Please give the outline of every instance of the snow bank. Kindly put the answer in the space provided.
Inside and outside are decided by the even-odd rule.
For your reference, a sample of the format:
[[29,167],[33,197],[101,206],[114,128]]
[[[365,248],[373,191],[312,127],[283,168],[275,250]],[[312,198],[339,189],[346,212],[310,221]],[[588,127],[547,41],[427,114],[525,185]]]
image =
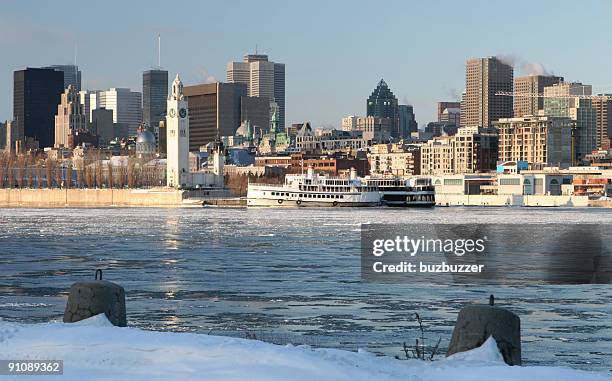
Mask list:
[[[427,380],[436,381],[463,380],[467,381],[488,380],[552,380],[557,381],[612,380],[608,375],[562,368],[542,367],[508,367],[503,361],[492,338],[479,348],[431,363],[414,360],[402,361],[386,357],[378,357],[360,349],[358,353],[331,349],[314,349],[307,346],[279,346],[258,341],[198,334],[143,331],[135,328],[120,328],[112,326],[103,314],[77,323],[19,324],[0,321],[0,359],[64,359],[64,376],[52,379],[75,380],[213,380],[217,381],[236,380],[335,380]],[[22,380],[24,376],[16,376],[15,380]]]

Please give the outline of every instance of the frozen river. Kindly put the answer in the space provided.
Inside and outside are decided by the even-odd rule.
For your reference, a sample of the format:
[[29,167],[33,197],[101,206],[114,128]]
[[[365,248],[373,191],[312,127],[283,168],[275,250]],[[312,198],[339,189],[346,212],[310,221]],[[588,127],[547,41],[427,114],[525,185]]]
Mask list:
[[563,365],[592,370],[612,370],[612,285],[503,287],[495,286],[434,286],[426,284],[376,284],[360,282],[360,223],[460,223],[473,222],[550,223],[555,222],[612,224],[610,210],[582,209],[485,208],[387,209],[0,209],[0,317],[10,321],[39,322],[61,319],[70,285],[76,281],[93,277],[95,268],[104,268],[104,279],[120,283],[127,291],[128,325],[155,330],[203,332],[241,337],[249,336],[276,343],[306,344],[354,350],[361,348],[389,355],[401,355],[402,342],[412,343],[419,334],[413,316],[416,311],[424,318],[429,343],[441,338],[446,349],[458,310],[467,303],[486,302],[489,294],[494,293],[500,305],[510,308],[521,317],[524,365]]

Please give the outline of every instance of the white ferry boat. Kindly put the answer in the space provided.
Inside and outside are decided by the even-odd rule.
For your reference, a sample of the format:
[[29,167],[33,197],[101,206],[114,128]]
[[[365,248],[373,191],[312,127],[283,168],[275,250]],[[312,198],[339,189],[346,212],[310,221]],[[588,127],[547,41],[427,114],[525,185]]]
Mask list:
[[338,207],[342,206],[349,207],[381,206],[381,195],[375,186],[362,183],[361,179],[357,177],[356,172],[353,168],[349,178],[334,177],[314,174],[313,168],[309,167],[306,174],[286,174],[284,184],[272,184],[248,183],[247,206],[307,206]]
[[435,206],[435,187],[433,186],[431,178],[423,177],[402,178],[400,177],[366,177],[364,180],[366,184],[377,188],[381,195],[381,201],[384,205],[398,207],[431,207]]

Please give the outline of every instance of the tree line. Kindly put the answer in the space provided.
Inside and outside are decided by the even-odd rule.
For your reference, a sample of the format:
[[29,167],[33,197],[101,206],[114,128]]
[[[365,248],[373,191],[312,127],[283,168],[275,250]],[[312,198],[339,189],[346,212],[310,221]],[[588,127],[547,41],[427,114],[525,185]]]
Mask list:
[[76,159],[53,159],[39,153],[14,156],[4,153],[0,153],[0,188],[32,188],[36,189],[49,188],[69,189],[74,188],[144,188],[165,185],[166,179],[165,167],[144,166],[144,161],[131,157],[114,164],[109,160],[103,161],[101,156],[98,152]]

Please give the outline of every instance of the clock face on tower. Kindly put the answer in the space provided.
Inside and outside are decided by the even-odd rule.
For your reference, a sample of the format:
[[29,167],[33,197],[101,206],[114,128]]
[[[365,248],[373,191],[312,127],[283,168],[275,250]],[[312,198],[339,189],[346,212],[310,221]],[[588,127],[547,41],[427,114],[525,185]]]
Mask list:
[[176,110],[173,108],[172,107],[169,111],[169,116],[171,117],[175,117],[176,115]]
[[187,112],[185,108],[181,108],[179,111],[179,115],[181,118],[185,118],[187,114]]

